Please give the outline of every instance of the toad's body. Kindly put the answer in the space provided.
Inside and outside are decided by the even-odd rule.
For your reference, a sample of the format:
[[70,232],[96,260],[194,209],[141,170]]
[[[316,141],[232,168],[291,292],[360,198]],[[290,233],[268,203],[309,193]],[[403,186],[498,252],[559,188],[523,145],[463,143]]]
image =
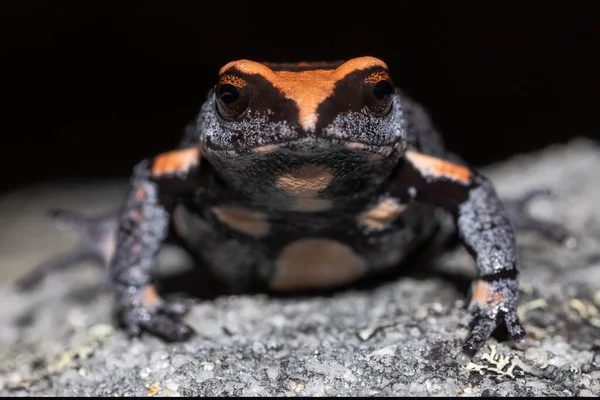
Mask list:
[[[187,339],[192,330],[180,320],[184,308],[161,301],[151,283],[151,266],[172,225],[176,234],[224,281],[239,289],[258,285],[276,291],[330,288],[348,284],[368,274],[397,266],[411,252],[434,235],[442,218],[453,217],[455,233],[475,258],[478,272],[468,310],[470,334],[461,351],[465,362],[480,348],[498,325],[504,323],[512,337],[519,342],[526,338],[517,316],[517,258],[513,228],[504,207],[489,181],[448,152],[423,109],[400,92],[392,83],[386,64],[370,56],[334,63],[267,64],[244,60],[232,62],[222,67],[217,85],[211,90],[193,129],[187,129],[180,148],[141,162],[135,169],[124,208],[105,237],[113,240],[98,240],[99,253],[110,265],[111,276],[128,331],[135,336],[143,329],[173,340]],[[525,218],[530,228],[540,226],[547,232],[559,229]],[[82,252],[61,262],[70,262],[87,254]],[[117,243],[113,251],[101,243]]]
[[373,161],[370,156],[359,151],[336,146],[317,155],[299,155],[282,149],[241,160],[240,189],[228,186],[226,178],[213,184],[210,190],[197,192],[194,202],[175,210],[173,222],[176,232],[213,267],[215,274],[237,287],[246,284],[251,286],[262,285],[274,290],[299,290],[330,287],[350,283],[368,272],[395,266],[413,247],[431,236],[437,225],[434,207],[427,205],[400,201],[379,190],[382,181],[389,177],[390,159]]

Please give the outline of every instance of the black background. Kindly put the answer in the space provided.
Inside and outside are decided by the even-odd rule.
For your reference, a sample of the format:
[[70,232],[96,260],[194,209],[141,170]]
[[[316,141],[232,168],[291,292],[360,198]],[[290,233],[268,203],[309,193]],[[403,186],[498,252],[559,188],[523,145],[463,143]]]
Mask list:
[[273,3],[247,2],[169,1],[77,2],[4,0],[0,6],[1,60],[5,102],[0,147],[1,192],[35,182],[67,178],[126,177],[138,160],[172,148],[179,140],[184,125],[193,118],[222,65],[238,58],[285,61],[343,59],[364,55],[378,56],[388,63],[396,84],[430,109],[451,148],[475,165],[483,165],[520,153],[534,150],[578,136],[600,137],[597,97],[600,91],[598,1],[539,2],[419,1],[344,3],[285,1]]

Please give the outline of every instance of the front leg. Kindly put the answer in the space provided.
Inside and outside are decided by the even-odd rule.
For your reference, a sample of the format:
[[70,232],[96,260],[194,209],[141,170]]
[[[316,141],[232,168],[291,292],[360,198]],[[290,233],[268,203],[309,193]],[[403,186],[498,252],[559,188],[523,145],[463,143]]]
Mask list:
[[390,194],[401,199],[423,202],[443,207],[454,216],[460,240],[475,259],[477,267],[477,280],[473,282],[471,299],[468,309],[468,323],[469,334],[458,356],[458,361],[462,364],[468,363],[500,324],[504,323],[516,344],[523,345],[526,339],[526,333],[517,316],[518,284],[517,251],[514,231],[505,209],[491,184],[486,178],[469,168],[440,159],[412,151],[407,151],[404,158],[398,166],[389,185]]
[[172,341],[185,340],[193,333],[192,329],[179,319],[187,310],[182,304],[167,304],[160,298],[151,282],[151,272],[156,255],[167,235],[171,212],[179,199],[193,194],[196,188],[203,184],[208,173],[202,162],[201,153],[198,148],[188,148],[162,154],[150,160],[144,160],[136,166],[119,222],[115,255],[109,267],[110,277],[115,287],[118,306],[129,334],[136,337],[144,330]]

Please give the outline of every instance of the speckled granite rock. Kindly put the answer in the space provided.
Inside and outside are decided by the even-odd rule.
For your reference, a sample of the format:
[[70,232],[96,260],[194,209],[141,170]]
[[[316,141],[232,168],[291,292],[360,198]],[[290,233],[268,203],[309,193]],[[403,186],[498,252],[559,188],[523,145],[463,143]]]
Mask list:
[[[536,200],[531,213],[563,223],[580,238],[577,250],[563,249],[531,233],[518,234],[522,264],[522,291],[520,312],[531,336],[530,346],[525,352],[512,349],[509,342],[494,340],[464,369],[453,360],[461,337],[456,328],[464,314],[464,295],[451,280],[438,273],[401,276],[388,281],[322,296],[271,298],[261,295],[219,296],[198,301],[187,318],[200,334],[186,344],[167,344],[148,336],[132,343],[113,325],[111,297],[98,291],[103,275],[100,269],[85,265],[74,271],[49,277],[36,291],[27,294],[17,293],[9,283],[41,259],[74,243],[71,234],[56,231],[42,210],[58,205],[91,212],[114,207],[123,196],[124,182],[109,182],[87,185],[57,184],[26,189],[0,198],[0,377],[0,396],[30,395],[158,395],[175,396],[364,395],[502,395],[600,395],[600,145],[580,140],[532,154],[519,156],[485,170],[504,196],[516,195],[531,187],[547,186],[556,190],[557,198]],[[470,277],[474,264],[461,248],[436,261],[437,270]],[[160,276],[185,273],[185,267],[175,270],[169,266],[186,264],[180,252],[167,248],[160,256]]]

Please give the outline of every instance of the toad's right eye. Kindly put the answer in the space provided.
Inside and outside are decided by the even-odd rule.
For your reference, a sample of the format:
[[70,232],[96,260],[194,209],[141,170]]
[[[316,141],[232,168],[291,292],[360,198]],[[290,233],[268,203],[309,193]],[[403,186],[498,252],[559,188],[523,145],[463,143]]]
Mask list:
[[232,120],[242,115],[247,108],[248,108],[250,96],[249,89],[245,81],[238,77],[224,76],[221,81],[217,86],[215,90],[216,96],[217,109],[222,118],[229,120]]

